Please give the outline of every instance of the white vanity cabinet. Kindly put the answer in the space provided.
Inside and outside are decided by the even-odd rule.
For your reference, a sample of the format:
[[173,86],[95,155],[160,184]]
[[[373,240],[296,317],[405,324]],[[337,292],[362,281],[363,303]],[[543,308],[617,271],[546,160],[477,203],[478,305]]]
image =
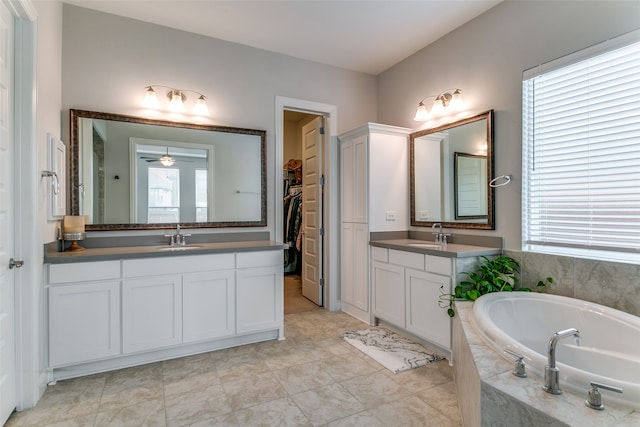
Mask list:
[[446,310],[438,306],[441,286],[446,293],[450,292],[455,269],[455,258],[439,257],[426,254],[376,247],[371,247],[372,260],[372,276],[373,314],[375,318],[381,320],[434,344],[446,351],[451,351],[451,322]]
[[252,342],[284,338],[283,297],[283,275],[280,246],[275,250],[262,250],[166,257],[136,258],[108,261],[47,264],[49,363],[55,379],[80,375],[240,345]]
[[119,355],[121,351],[120,318],[120,261],[86,262],[81,265],[69,264],[49,265],[48,273],[50,286],[48,290],[49,364],[53,366],[72,364],[88,360],[99,359]]
[[409,197],[408,146],[408,136],[412,129],[369,123],[339,136],[340,238],[340,283],[342,310],[368,323],[372,322],[369,277],[370,265],[369,258],[369,236],[371,232],[408,230],[409,224],[408,201]]

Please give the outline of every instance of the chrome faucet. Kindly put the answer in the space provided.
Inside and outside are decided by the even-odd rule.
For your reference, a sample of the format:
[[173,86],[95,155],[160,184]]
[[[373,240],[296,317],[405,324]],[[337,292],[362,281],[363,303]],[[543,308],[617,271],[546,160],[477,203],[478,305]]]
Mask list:
[[436,227],[439,227],[439,232],[436,232],[432,233],[435,237],[435,242],[437,243],[441,243],[446,244],[447,242],[447,237],[451,235],[448,234],[444,234],[442,224],[440,223],[435,223],[432,225],[432,229],[436,230]]
[[186,237],[188,237],[192,235],[190,234],[185,234],[181,233],[180,226],[181,225],[177,224],[177,229],[175,234],[169,234],[164,236],[166,237],[170,237],[170,246],[185,246],[186,244]]
[[553,334],[549,342],[548,349],[548,363],[545,367],[544,378],[545,382],[543,389],[549,393],[558,395],[563,393],[559,385],[559,370],[556,366],[556,359],[555,354],[558,341],[563,338],[572,336],[576,338],[576,343],[579,345],[580,334],[578,330],[574,328],[564,329]]

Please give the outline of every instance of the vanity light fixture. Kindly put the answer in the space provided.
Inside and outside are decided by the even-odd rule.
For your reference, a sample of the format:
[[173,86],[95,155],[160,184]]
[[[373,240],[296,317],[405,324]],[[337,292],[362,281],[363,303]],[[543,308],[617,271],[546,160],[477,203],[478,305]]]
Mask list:
[[[450,108],[456,110],[460,109],[462,107],[463,103],[462,93],[460,89],[449,89],[439,94],[426,97],[420,101],[414,118],[415,121],[424,121],[428,120],[430,116],[437,116],[444,113],[445,109]],[[433,98],[430,114],[424,102],[432,98]]]
[[157,85],[150,85],[145,88],[145,92],[144,105],[150,108],[159,109],[160,105],[155,88],[164,88],[169,89],[167,96],[169,103],[168,109],[173,112],[184,112],[187,99],[186,93],[190,92],[198,95],[193,111],[195,115],[205,116],[209,114],[206,101],[206,96],[196,91],[189,90],[175,89],[167,86]]

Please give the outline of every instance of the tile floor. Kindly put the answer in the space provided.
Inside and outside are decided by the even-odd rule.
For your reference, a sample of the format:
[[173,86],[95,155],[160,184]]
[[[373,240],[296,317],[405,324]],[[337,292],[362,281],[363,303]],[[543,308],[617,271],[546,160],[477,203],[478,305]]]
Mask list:
[[461,420],[451,368],[446,360],[395,375],[339,338],[341,332],[366,327],[363,323],[343,313],[314,310],[285,315],[285,340],[264,342],[90,376],[62,381],[48,388],[36,407],[13,415],[5,426],[270,426],[461,426]]

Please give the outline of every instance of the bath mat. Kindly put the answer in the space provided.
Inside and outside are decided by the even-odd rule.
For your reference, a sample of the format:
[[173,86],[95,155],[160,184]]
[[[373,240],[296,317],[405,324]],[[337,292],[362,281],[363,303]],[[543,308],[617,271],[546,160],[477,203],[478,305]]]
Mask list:
[[376,327],[350,332],[346,332],[340,335],[345,341],[375,360],[389,370],[395,373],[426,365],[443,359],[444,358],[428,351],[422,346],[396,333],[380,327]]

